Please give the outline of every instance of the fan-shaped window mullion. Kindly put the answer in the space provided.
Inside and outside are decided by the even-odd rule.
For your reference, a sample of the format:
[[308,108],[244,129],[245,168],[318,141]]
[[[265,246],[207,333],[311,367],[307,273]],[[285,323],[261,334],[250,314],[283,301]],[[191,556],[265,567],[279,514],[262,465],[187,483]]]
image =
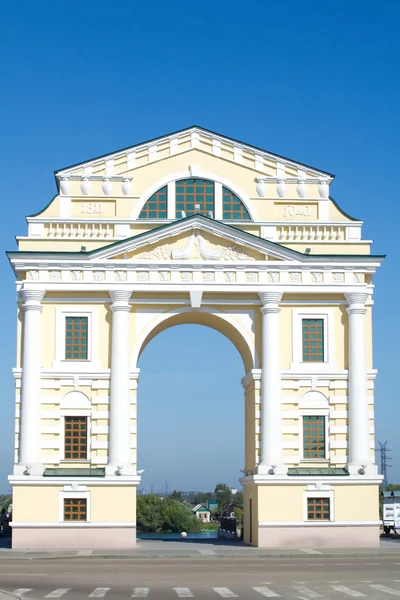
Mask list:
[[235,195],[232,191],[225,187],[223,187],[223,220],[251,220],[250,215],[245,206],[238,196]]
[[149,198],[143,207],[139,215],[139,219],[167,219],[167,186],[164,186]]

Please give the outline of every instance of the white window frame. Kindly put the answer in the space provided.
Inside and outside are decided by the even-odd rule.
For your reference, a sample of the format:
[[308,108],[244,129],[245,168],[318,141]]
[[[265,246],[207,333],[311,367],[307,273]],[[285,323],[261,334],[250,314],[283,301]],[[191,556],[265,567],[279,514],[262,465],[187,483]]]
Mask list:
[[[52,368],[56,368],[62,370],[69,370],[80,371],[98,369],[98,311],[97,307],[90,307],[63,306],[56,308],[55,339],[55,359],[52,364]],[[88,320],[87,359],[65,359],[65,351],[66,317],[86,317]]]
[[[306,489],[303,493],[303,518],[304,522],[321,526],[328,522],[332,522],[335,520],[334,501],[334,491],[312,490],[312,491]],[[329,521],[323,520],[320,521],[316,520],[308,520],[308,502],[307,502],[309,498],[330,498],[330,517]]]
[[[91,502],[90,504],[91,495],[90,491],[82,491],[76,490],[67,491],[61,490],[59,493],[59,523],[65,523],[69,525],[81,525],[84,523],[91,523]],[[86,499],[86,507],[87,517],[86,521],[64,521],[64,499]]]
[[[337,370],[334,361],[334,315],[332,309],[327,308],[319,310],[294,308],[292,311],[292,360],[291,369],[294,370],[313,373],[330,370]],[[324,362],[309,362],[303,361],[302,319],[323,319],[324,349]]]
[[[73,463],[78,463],[83,464],[91,462],[92,454],[92,424],[91,411],[85,410],[61,410],[60,415],[60,461],[68,464]],[[87,417],[87,459],[65,459],[65,416],[72,417]]]
[[[318,409],[309,408],[300,410],[300,461],[304,463],[325,463],[329,462],[330,456],[330,429],[329,408],[323,409]],[[304,442],[303,419],[304,416],[321,416],[325,417],[325,458],[304,458]]]

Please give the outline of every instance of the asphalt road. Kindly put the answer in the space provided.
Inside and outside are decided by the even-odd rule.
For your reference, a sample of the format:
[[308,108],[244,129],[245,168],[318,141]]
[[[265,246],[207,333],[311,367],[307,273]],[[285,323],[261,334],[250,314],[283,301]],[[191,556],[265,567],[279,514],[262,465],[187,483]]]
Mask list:
[[264,597],[273,598],[309,600],[362,598],[385,599],[400,595],[400,555],[376,557],[340,555],[336,558],[307,555],[301,558],[211,557],[182,558],[82,558],[34,560],[0,559],[0,589],[12,592],[25,600],[48,598],[61,598],[65,600],[79,600],[89,598],[123,599],[144,598],[163,600],[182,598],[214,599],[238,597],[249,600],[260,600]]

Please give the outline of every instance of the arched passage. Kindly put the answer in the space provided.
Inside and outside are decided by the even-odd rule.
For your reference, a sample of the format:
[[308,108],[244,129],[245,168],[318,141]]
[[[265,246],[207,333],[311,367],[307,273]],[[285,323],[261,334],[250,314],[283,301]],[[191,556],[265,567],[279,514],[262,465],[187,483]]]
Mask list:
[[242,359],[244,367],[244,374],[255,368],[259,368],[259,362],[255,344],[252,319],[252,315],[240,314],[240,321],[238,315],[234,315],[211,308],[202,308],[194,310],[185,307],[162,312],[155,316],[139,330],[132,358],[132,369],[136,368],[137,362],[146,345],[159,333],[173,326],[184,324],[194,324],[207,326],[220,332],[232,342],[237,349]]
[[[227,483],[234,487],[240,487],[241,469],[248,468],[250,462],[254,464],[256,450],[255,433],[255,405],[253,390],[246,389],[244,402],[241,378],[259,366],[254,337],[252,313],[244,311],[230,313],[207,307],[196,309],[185,307],[166,312],[149,311],[138,323],[135,347],[132,358],[132,369],[140,366],[140,378],[138,388],[138,466],[145,471],[142,482],[146,492],[165,490],[167,480],[170,492],[180,478],[180,472],[194,472],[191,485],[196,491],[212,491],[217,483]],[[188,326],[203,331],[212,330],[208,346],[198,342],[198,335],[188,335],[184,341],[180,340],[179,345],[165,344],[158,354],[153,349],[165,335],[171,341],[177,331]],[[207,375],[196,385],[191,370],[183,365],[180,357],[190,357],[188,365],[201,365],[210,358],[214,369],[213,378]],[[221,354],[211,354],[219,343],[217,338],[222,338],[225,348],[229,347],[232,365],[219,369]],[[184,387],[185,400],[174,401],[174,385],[178,396]],[[206,449],[216,454],[218,470],[212,468],[212,459]],[[202,393],[212,403],[203,402],[198,392]],[[200,469],[196,469],[199,455],[203,456]],[[217,426],[209,427],[212,418],[217,418]],[[146,373],[154,368],[152,380]],[[174,354],[176,359],[171,369],[171,358]],[[170,434],[170,439],[164,435],[166,427]],[[151,350],[151,357],[146,365],[146,357]],[[190,469],[187,464],[193,460],[194,468]],[[158,475],[153,477],[151,463]],[[153,460],[159,451],[160,457],[158,461]],[[221,379],[215,383],[215,372]],[[190,412],[185,412],[189,405],[193,406]],[[220,386],[216,393],[215,386]],[[181,419],[183,413],[186,420]]]

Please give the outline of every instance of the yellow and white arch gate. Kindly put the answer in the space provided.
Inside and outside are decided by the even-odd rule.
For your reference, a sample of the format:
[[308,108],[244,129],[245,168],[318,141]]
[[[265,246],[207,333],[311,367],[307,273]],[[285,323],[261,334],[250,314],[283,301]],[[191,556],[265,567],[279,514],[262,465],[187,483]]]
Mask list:
[[370,242],[361,240],[362,223],[346,215],[329,196],[330,174],[197,127],[193,127],[56,172],[58,194],[43,211],[28,218],[28,236],[18,238],[18,251],[7,253],[16,275],[19,308],[17,341],[15,466],[10,479],[13,490],[13,547],[18,548],[57,548],[132,547],[136,538],[137,441],[136,404],[139,356],[148,342],[162,330],[183,323],[197,323],[217,329],[232,341],[242,357],[244,367],[245,419],[245,463],[243,469],[245,542],[263,547],[374,546],[379,542],[378,486],[381,480],[374,462],[373,370],[371,325],[372,277],[383,257],[370,255]]

